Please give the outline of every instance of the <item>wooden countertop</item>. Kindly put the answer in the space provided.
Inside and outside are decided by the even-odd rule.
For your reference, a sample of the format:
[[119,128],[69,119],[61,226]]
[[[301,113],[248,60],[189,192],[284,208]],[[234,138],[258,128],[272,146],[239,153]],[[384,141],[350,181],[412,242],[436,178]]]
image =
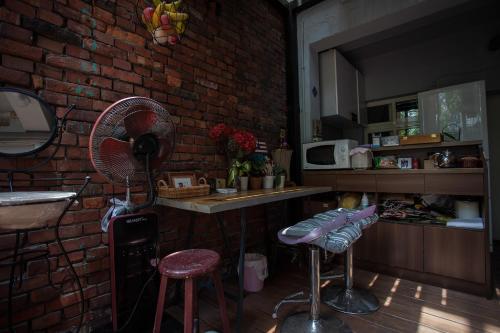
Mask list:
[[304,173],[324,174],[341,175],[374,175],[381,174],[379,175],[392,174],[398,175],[411,174],[484,174],[484,168],[440,168],[438,169],[382,169],[366,170],[362,169],[352,170],[303,170]]
[[205,196],[181,199],[170,199],[158,197],[156,200],[156,204],[184,210],[209,214],[248,207],[279,201],[302,197],[322,193],[329,192],[333,190],[331,186],[296,186],[294,187],[288,187],[281,190],[273,189],[250,190],[233,194],[223,194],[217,193]]

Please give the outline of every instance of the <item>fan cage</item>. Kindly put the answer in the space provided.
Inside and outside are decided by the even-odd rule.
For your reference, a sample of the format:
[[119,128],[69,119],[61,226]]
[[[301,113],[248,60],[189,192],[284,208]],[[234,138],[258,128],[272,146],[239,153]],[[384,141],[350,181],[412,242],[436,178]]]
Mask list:
[[[131,137],[127,131],[125,124],[125,119],[137,112],[151,111],[156,115],[156,121],[151,126],[149,131],[141,134],[153,133],[158,140],[163,141],[162,152],[163,150],[162,162],[170,158],[173,152],[175,144],[175,128],[170,114],[161,104],[154,100],[143,97],[130,97],[121,100],[113,104],[105,110],[97,120],[93,128],[90,138],[90,146],[91,160],[96,170],[102,175],[111,183],[121,185],[136,185],[147,182],[147,173],[145,167],[145,163],[138,160],[133,157],[133,160],[123,160],[121,156],[115,156],[118,160],[111,166],[103,161],[100,155],[100,149],[102,142],[108,138],[112,138],[125,141],[130,141]],[[161,165],[152,165],[150,168],[151,175],[154,179],[162,170]]]

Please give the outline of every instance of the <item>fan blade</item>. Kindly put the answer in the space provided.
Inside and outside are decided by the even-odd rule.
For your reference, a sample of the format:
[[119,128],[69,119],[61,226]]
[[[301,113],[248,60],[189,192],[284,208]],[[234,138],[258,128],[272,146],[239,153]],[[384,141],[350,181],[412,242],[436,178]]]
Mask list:
[[130,178],[140,170],[141,170],[141,166],[134,156],[130,142],[120,140],[113,138],[106,138],[101,142],[99,150],[100,159],[103,165],[101,171],[102,169],[106,175],[110,174],[114,176],[119,177],[121,181],[125,180],[128,176]]
[[137,138],[144,134],[151,133],[153,127],[157,121],[157,116],[154,112],[149,109],[143,109],[132,113],[124,118],[124,123],[126,131],[129,136],[133,138]]

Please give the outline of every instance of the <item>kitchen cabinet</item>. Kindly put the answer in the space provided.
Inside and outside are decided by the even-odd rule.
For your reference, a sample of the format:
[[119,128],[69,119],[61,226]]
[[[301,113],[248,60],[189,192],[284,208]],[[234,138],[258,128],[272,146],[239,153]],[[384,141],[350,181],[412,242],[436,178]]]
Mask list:
[[485,260],[484,233],[480,231],[453,229],[448,229],[435,226],[430,226],[425,228],[424,233],[424,272],[453,277],[478,283],[485,283]]
[[391,193],[424,193],[424,179],[425,175],[421,174],[409,175],[399,175],[394,174],[390,175],[376,175],[376,184],[378,192]]
[[416,271],[423,271],[423,225],[418,225],[402,224],[380,221],[370,228],[365,230],[362,238],[355,243],[354,251],[354,255],[356,259],[367,261],[388,266]]
[[484,81],[476,81],[422,92],[418,94],[418,102],[422,117],[422,133],[433,133],[448,132],[458,135],[457,140],[465,141],[476,140],[483,140],[486,153],[487,150],[486,98]]
[[341,53],[334,49],[319,54],[320,86],[320,99],[321,117],[339,116],[353,121],[357,123],[361,123],[366,121],[366,115],[360,113],[365,110],[364,106],[364,88],[361,73],[347,61]]
[[469,174],[465,177],[460,174],[449,174],[444,177],[440,174],[430,174],[425,176],[425,193],[438,194],[463,195],[471,195],[482,196],[484,193],[483,178],[484,178],[483,174]]

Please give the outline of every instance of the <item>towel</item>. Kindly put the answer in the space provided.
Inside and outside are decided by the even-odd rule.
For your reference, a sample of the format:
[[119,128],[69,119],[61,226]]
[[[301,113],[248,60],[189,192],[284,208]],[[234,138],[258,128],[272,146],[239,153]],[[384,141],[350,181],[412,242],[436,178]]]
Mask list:
[[466,219],[457,219],[449,220],[446,225],[448,227],[464,228],[475,229],[483,229],[484,227],[483,221],[482,218],[468,218]]

